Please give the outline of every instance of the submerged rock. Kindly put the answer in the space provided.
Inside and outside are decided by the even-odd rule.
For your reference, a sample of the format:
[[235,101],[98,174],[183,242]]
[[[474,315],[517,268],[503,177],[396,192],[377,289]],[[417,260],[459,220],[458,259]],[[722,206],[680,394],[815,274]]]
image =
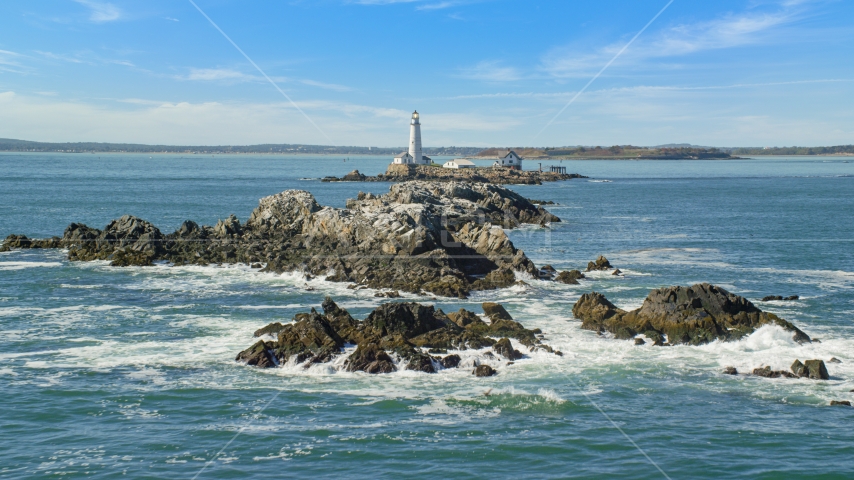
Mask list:
[[767,366],[765,367],[757,368],[752,371],[753,375],[768,378],[778,378],[782,377],[791,378],[796,378],[796,375],[784,370],[775,371],[771,369],[771,367]]
[[514,192],[501,186],[475,183],[412,181],[393,185],[385,195],[359,194],[357,199],[348,200],[346,209],[321,207],[309,192],[292,190],[263,198],[244,225],[233,214],[210,228],[187,220],[172,234],[164,234],[152,224],[133,216],[123,216],[100,230],[76,223],[69,225],[61,239],[33,240],[23,236],[8,236],[1,248],[67,248],[69,260],[110,260],[115,266],[150,265],[155,261],[166,261],[178,265],[195,264],[199,265],[244,263],[270,272],[300,271],[306,274],[377,289],[418,293],[424,291],[444,296],[465,297],[472,291],[507,287],[516,283],[516,271],[536,276],[539,270],[530,259],[509,240],[504,230],[526,224],[561,221],[557,217]]
[[738,372],[736,368],[734,367],[729,366],[724,369],[723,373],[727,375],[738,375]]
[[745,298],[730,293],[722,288],[704,283],[686,287],[670,287],[653,290],[645,300],[641,308],[628,312],[618,308],[606,299],[602,294],[595,292],[582,295],[573,308],[573,315],[582,321],[582,328],[599,332],[609,332],[619,339],[630,339],[639,334],[658,339],[665,335],[669,344],[683,344],[698,345],[717,340],[726,341],[739,339],[751,333],[761,326],[767,324],[775,324],[793,333],[794,340],[801,343],[810,341],[810,337],[790,323],[771,313],[761,311]]
[[[454,314],[455,321],[432,306],[427,306],[416,303],[389,303],[379,306],[362,321],[357,320],[328,297],[323,302],[323,315],[313,309],[308,313],[298,313],[290,324],[273,323],[255,332],[257,336],[278,332],[277,340],[273,342],[260,341],[238,355],[237,360],[252,365],[267,368],[293,361],[299,364],[326,363],[341,355],[346,344],[355,344],[358,348],[346,359],[345,368],[349,371],[362,371],[368,373],[388,373],[402,368],[429,373],[435,372],[437,368],[456,368],[462,359],[456,353],[443,358],[433,357],[428,353],[446,352],[450,349],[477,349],[494,346],[496,352],[510,360],[521,358],[521,353],[512,348],[509,338],[514,338],[530,348],[561,354],[536,338],[536,333],[515,322],[500,304],[488,304],[492,312],[502,312],[489,326],[473,313],[462,309]],[[506,337],[497,342],[492,337]]]
[[832,406],[846,406],[851,407],[852,405],[850,401],[842,400],[844,401],[838,401],[834,400],[830,402],[831,407]]

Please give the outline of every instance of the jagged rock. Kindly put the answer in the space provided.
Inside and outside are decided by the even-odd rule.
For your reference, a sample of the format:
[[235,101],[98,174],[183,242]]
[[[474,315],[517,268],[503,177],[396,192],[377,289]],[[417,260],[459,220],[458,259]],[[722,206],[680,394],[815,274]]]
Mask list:
[[346,370],[352,372],[359,371],[363,371],[370,374],[389,373],[396,371],[396,368],[390,356],[375,343],[370,343],[358,346],[356,351],[348,358]]
[[772,367],[766,366],[767,367],[757,368],[752,371],[753,375],[768,378],[778,378],[782,377],[791,378],[796,378],[796,375],[786,371],[775,371],[770,368]]
[[480,323],[485,325],[483,321],[474,313],[461,308],[458,312],[453,312],[448,314],[447,317],[457,325],[464,328],[472,324]]
[[353,171],[345,175],[342,178],[343,181],[364,181],[366,177],[363,173],[362,175],[358,170],[353,170]]
[[586,277],[583,273],[578,270],[571,270],[569,271],[563,271],[558,274],[555,280],[562,283],[575,285],[579,284],[578,280]]
[[738,375],[738,372],[736,368],[734,367],[729,366],[724,369],[723,373],[727,375]]
[[513,320],[512,316],[511,316],[501,304],[490,302],[485,302],[481,304],[486,316],[494,323],[498,320]]
[[622,273],[622,271],[618,269],[615,269],[612,273],[613,276],[620,276]]
[[779,295],[769,295],[771,296],[766,296],[762,298],[761,302],[778,301],[791,301],[798,300],[800,297],[796,295],[784,297]]
[[830,363],[842,363],[842,361],[835,357],[833,357],[827,362]]
[[601,294],[594,292],[582,295],[573,308],[573,315],[582,321],[582,328],[599,332],[609,331],[618,339],[630,339],[641,333],[650,338],[665,336],[670,344],[685,344],[698,345],[717,340],[727,341],[739,339],[765,324],[775,324],[794,333],[794,341],[809,342],[810,338],[795,326],[771,313],[761,311],[745,298],[732,294],[721,288],[707,284],[698,284],[690,287],[670,287],[653,290],[639,309],[627,312],[616,307]]
[[513,360],[521,359],[522,355],[519,351],[513,348],[511,343],[508,338],[503,338],[497,342],[493,346],[493,350],[498,354],[512,361]]
[[447,369],[454,368],[458,367],[461,361],[461,357],[456,354],[452,354],[442,358],[441,363],[443,367]]
[[263,341],[259,341],[248,349],[241,352],[236,356],[236,361],[244,362],[248,365],[252,366],[256,366],[260,368],[270,368],[276,366],[275,361],[268,345]]
[[473,372],[474,375],[478,377],[487,377],[496,375],[497,371],[490,366],[485,364],[481,365],[478,365]]
[[[386,373],[401,368],[433,374],[440,363],[444,368],[453,368],[459,364],[459,355],[449,355],[442,359],[431,357],[420,349],[428,349],[430,353],[446,353],[448,349],[479,349],[497,344],[492,337],[512,337],[533,349],[539,349],[560,354],[541,342],[533,331],[510,319],[497,319],[491,326],[485,323],[472,313],[462,310],[453,315],[461,325],[453,321],[440,310],[416,303],[389,303],[379,306],[362,321],[355,320],[346,310],[340,307],[328,296],[322,303],[323,315],[313,309],[308,313],[298,313],[291,324],[273,323],[257,331],[256,336],[278,332],[277,342],[257,343],[238,355],[238,359],[273,366],[272,362],[285,363],[293,359],[298,363],[322,363],[331,361],[342,352],[346,343],[357,345],[356,351],[344,362],[348,371],[364,371],[370,373]],[[513,355],[519,352],[501,347],[499,351],[504,355]],[[401,360],[401,367],[395,365],[392,354]],[[500,344],[510,347],[510,339],[504,338]]]
[[804,363],[804,368],[808,375],[807,376],[811,379],[829,380],[829,374],[826,368],[825,364],[823,360],[813,359],[815,360],[806,360]]
[[643,345],[647,342],[644,339],[640,338],[635,338],[634,340],[634,344],[640,346],[638,345]]
[[830,402],[831,407],[832,406],[846,406],[851,407],[852,405],[850,401],[838,401],[834,400]]
[[516,283],[516,271],[534,275],[539,271],[523,251],[516,249],[503,230],[527,223],[539,224],[544,218],[557,223],[559,219],[512,191],[501,186],[455,182],[443,183],[415,181],[392,185],[385,195],[361,194],[358,199],[348,200],[346,209],[321,207],[309,192],[293,190],[263,198],[244,225],[233,215],[211,227],[187,221],[173,233],[165,236],[153,225],[135,217],[125,216],[113,221],[102,231],[79,224],[71,224],[61,239],[32,240],[21,236],[8,236],[1,248],[67,247],[69,260],[113,260],[115,265],[146,265],[162,260],[178,265],[195,264],[199,265],[243,263],[254,266],[265,264],[264,271],[276,272],[295,271],[370,288],[418,293],[424,291],[444,296],[465,297],[472,291],[507,287]]
[[254,334],[255,337],[259,337],[265,335],[272,335],[277,336],[281,331],[285,329],[285,325],[279,322],[275,322],[255,331]]
[[383,298],[399,298],[401,294],[397,291],[396,290],[392,291],[378,292],[374,294],[374,297]]
[[599,271],[610,270],[614,268],[607,259],[606,257],[600,255],[594,262],[589,262],[587,268],[587,272],[594,271]]

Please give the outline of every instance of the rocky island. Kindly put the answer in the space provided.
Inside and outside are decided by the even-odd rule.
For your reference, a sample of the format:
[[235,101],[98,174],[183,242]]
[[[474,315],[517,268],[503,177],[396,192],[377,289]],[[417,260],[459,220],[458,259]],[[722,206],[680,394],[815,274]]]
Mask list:
[[573,174],[524,170],[518,170],[503,168],[475,168],[451,169],[428,165],[400,164],[390,164],[385,174],[380,174],[376,176],[367,176],[355,170],[342,177],[326,177],[321,180],[327,182],[346,181],[369,182],[402,182],[414,180],[426,180],[446,182],[456,182],[461,181],[477,183],[497,184],[515,184],[538,185],[542,183],[580,178],[589,178],[578,174]]
[[113,266],[145,266],[161,261],[177,265],[196,265],[245,263],[272,272],[299,271],[333,281],[348,282],[372,288],[431,293],[446,296],[466,296],[471,291],[506,287],[516,282],[515,272],[524,272],[535,277],[540,273],[532,261],[508,239],[503,230],[526,224],[560,222],[559,218],[505,187],[473,182],[438,182],[410,181],[390,186],[389,192],[380,196],[360,193],[356,199],[348,200],[345,209],[320,206],[308,191],[291,190],[263,198],[246,222],[242,223],[233,215],[211,227],[187,220],[173,233],[165,234],[149,222],[133,216],[125,216],[111,222],[102,230],[76,223],[69,224],[61,238],[32,239],[19,235],[11,235],[5,239],[0,250],[16,248],[66,248],[72,261],[109,260]]
[[[348,356],[345,365],[346,371],[360,371],[373,374],[388,373],[401,369],[432,373],[438,370],[462,366],[460,355],[447,353],[449,349],[458,350],[492,348],[487,356],[502,358],[509,363],[523,358],[523,354],[513,348],[510,338],[515,339],[531,351],[541,351],[563,355],[540,341],[542,337],[540,330],[529,330],[513,320],[501,304],[484,303],[482,307],[489,324],[472,312],[463,309],[447,315],[440,309],[415,303],[389,303],[379,306],[362,321],[356,320],[327,296],[322,305],[322,314],[313,309],[309,312],[297,314],[290,324],[273,323],[255,332],[255,337],[274,336],[276,341],[261,340],[237,355],[236,360],[253,366],[267,368],[291,362],[309,367],[314,364],[330,362],[344,353],[346,344],[357,346]],[[477,376],[490,376],[496,373],[493,367],[475,362],[472,373]]]
[[584,294],[573,307],[573,315],[582,321],[581,328],[589,330],[612,333],[617,339],[635,339],[639,344],[646,342],[637,336],[642,335],[651,340],[657,345],[671,345],[680,344],[699,345],[718,340],[724,341],[737,340],[752,333],[758,328],[767,324],[775,324],[793,333],[793,339],[801,344],[811,342],[810,337],[791,323],[771,313],[762,311],[745,298],[731,293],[720,287],[704,283],[686,287],[678,286],[656,289],[649,294],[640,308],[629,312],[616,307],[601,294],[596,292]]

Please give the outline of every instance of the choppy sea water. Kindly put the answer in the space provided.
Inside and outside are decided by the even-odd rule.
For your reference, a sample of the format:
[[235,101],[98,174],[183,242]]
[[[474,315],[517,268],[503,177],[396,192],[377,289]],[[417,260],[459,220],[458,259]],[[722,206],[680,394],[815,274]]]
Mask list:
[[[561,164],[592,179],[513,188],[527,197],[558,202],[548,208],[565,221],[548,229],[527,227],[508,234],[536,263],[576,269],[603,253],[626,275],[595,274],[577,287],[524,278],[529,286],[479,293],[467,300],[405,296],[450,311],[463,307],[479,312],[481,301],[499,301],[528,328],[540,327],[564,358],[536,352],[488,379],[474,378],[468,369],[446,370],[433,375],[404,371],[376,376],[339,372],[334,365],[260,370],[234,363],[236,353],[254,343],[253,330],[318,305],[327,294],[360,319],[381,302],[371,290],[351,291],[343,284],[256,272],[245,267],[113,268],[103,263],[69,263],[61,251],[16,251],[0,254],[0,477],[112,477],[215,478],[335,476],[392,478],[585,477],[671,478],[848,478],[854,475],[854,409],[828,406],[829,401],[854,399],[854,159],[827,157],[700,161],[565,161]],[[232,213],[245,220],[260,197],[294,187],[311,191],[322,204],[340,206],[360,190],[383,193],[388,183],[321,183],[318,178],[357,169],[369,175],[383,171],[388,158],[370,157],[187,156],[57,154],[0,154],[0,234],[59,235],[72,220],[100,228],[126,212],[145,218],[168,233],[187,218],[209,224]],[[766,326],[740,342],[663,348],[636,346],[581,330],[570,309],[580,294],[597,289],[622,308],[637,308],[652,287],[710,281],[753,300],[769,295],[801,295],[799,301],[757,303],[791,321],[822,343],[798,345],[779,329]],[[723,366],[788,368],[794,359],[842,359],[828,366],[832,379],[825,382],[721,375]],[[464,352],[470,363],[478,352]]]

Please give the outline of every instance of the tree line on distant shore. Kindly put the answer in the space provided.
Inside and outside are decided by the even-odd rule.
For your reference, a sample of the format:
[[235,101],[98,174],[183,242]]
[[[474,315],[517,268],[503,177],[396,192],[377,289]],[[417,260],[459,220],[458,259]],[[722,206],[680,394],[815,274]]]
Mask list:
[[[372,147],[283,144],[204,146],[154,145],[119,143],[73,142],[58,143],[38,142],[0,138],[0,151],[15,152],[121,153],[171,153],[194,154],[306,154],[351,155],[394,155],[404,151],[404,147],[390,148]],[[728,158],[733,155],[837,155],[854,154],[854,145],[811,147],[732,147],[724,148],[685,146],[642,147],[629,145],[616,145],[608,147],[599,146],[551,147],[540,148],[532,147],[521,147],[511,148],[524,158]],[[452,147],[424,147],[424,154],[435,156],[493,157],[503,155],[508,148]]]
[[[395,155],[407,149],[404,147],[390,148],[346,146],[303,145],[299,144],[275,144],[204,146],[156,145],[117,143],[76,142],[53,143],[6,139],[0,139],[0,151],[27,152],[107,153],[171,153],[194,154],[325,154],[334,155]],[[423,148],[424,154],[440,156],[472,156],[481,151],[483,147],[453,147]]]

